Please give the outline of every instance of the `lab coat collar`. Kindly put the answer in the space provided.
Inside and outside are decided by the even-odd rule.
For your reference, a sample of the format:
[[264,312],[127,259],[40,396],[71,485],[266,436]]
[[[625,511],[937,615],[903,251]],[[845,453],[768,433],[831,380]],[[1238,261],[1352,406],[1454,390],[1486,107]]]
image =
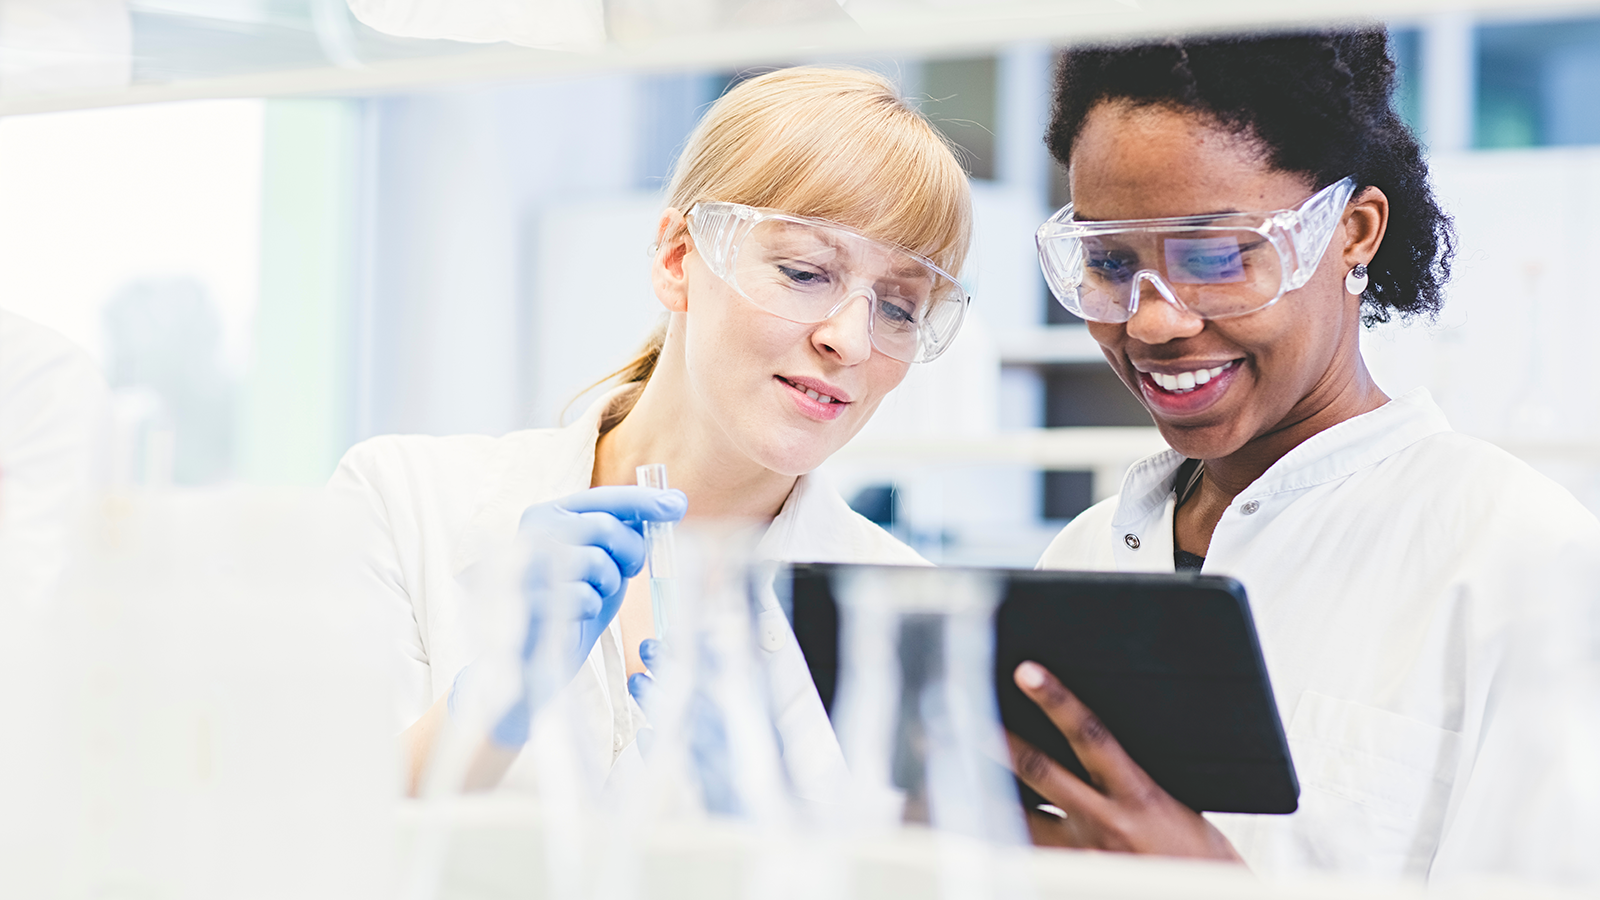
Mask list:
[[[1296,491],[1337,480],[1379,462],[1431,435],[1452,430],[1445,416],[1425,388],[1417,388],[1372,411],[1349,419],[1314,435],[1283,456],[1240,494],[1240,499]],[[1157,532],[1165,533],[1170,543],[1170,529],[1151,528],[1157,514],[1168,520],[1177,471],[1185,457],[1169,449],[1134,463],[1125,477],[1112,527],[1139,536],[1140,541],[1157,540]],[[1164,554],[1139,553],[1140,560],[1158,556],[1171,560],[1170,546]]]
[[1140,526],[1161,510],[1168,501],[1174,489],[1177,470],[1186,458],[1170,448],[1145,458],[1132,465],[1124,477],[1117,510],[1111,525],[1119,529]]
[[1333,426],[1307,439],[1280,459],[1245,491],[1253,496],[1301,490],[1340,479],[1377,463],[1432,435],[1452,430],[1443,412],[1434,402],[1426,388],[1416,388],[1377,409]]
[[904,564],[921,563],[921,558],[877,527],[858,516],[821,474],[814,472],[799,477],[779,513],[768,528],[755,551],[756,558],[766,560],[847,563],[882,563],[892,561]]
[[[516,534],[523,512],[531,505],[557,499],[591,487],[600,418],[628,385],[609,391],[586,410],[580,418],[564,428],[515,432],[499,440],[489,463],[478,505],[452,555],[452,575],[459,575]],[[855,515],[841,497],[815,473],[800,476],[777,515],[758,543],[755,553],[759,559],[831,562],[883,562],[885,535],[863,534]],[[915,554],[906,549],[907,561],[916,561]],[[542,465],[529,465],[529,459],[541,459]]]
[[503,547],[509,536],[516,534],[523,513],[531,505],[557,499],[592,486],[599,422],[604,412],[630,385],[622,385],[604,394],[573,423],[562,428],[518,431],[498,439],[488,465],[476,510],[452,553],[452,575],[460,575],[464,570],[488,556],[492,549]]

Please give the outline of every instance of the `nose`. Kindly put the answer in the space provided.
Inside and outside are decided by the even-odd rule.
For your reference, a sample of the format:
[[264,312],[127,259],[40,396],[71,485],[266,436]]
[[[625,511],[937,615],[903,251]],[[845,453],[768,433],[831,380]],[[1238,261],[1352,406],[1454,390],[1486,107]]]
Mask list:
[[1129,337],[1147,344],[1159,344],[1196,335],[1204,329],[1205,320],[1196,314],[1183,308],[1169,287],[1152,273],[1140,273],[1137,283],[1139,292],[1137,308],[1125,325]]
[[846,298],[834,314],[816,326],[811,333],[812,344],[822,355],[835,357],[842,365],[856,365],[870,358],[872,351],[870,323],[874,298],[870,291],[861,290]]

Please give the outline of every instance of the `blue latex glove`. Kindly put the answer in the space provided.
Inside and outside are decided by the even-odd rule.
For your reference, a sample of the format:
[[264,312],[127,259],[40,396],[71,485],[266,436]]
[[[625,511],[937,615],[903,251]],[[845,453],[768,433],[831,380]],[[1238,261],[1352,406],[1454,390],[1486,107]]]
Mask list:
[[[644,565],[647,545],[642,535],[642,522],[675,522],[683,517],[688,500],[681,491],[625,486],[592,488],[562,499],[530,507],[522,516],[520,530],[538,547],[527,571],[524,590],[530,601],[530,614],[521,657],[526,663],[538,645],[546,608],[559,599],[558,607],[572,611],[573,620],[555,624],[572,630],[572,654],[565,666],[574,674],[617,613],[625,597],[628,579],[638,574]],[[497,724],[490,737],[503,746],[519,747],[527,741],[531,715],[525,683],[522,698]]]
[[[687,498],[681,491],[624,486],[592,488],[555,502],[530,507],[523,515],[520,527],[524,533],[531,532],[570,552],[559,553],[550,568],[550,590],[563,592],[579,622],[574,668],[587,658],[596,641],[614,618],[624,600],[627,581],[643,569],[647,546],[642,534],[642,522],[677,522],[686,512]],[[541,589],[542,574],[530,567],[530,594]],[[524,647],[524,659],[533,649],[532,641]]]
[[[645,672],[639,672],[629,677],[627,682],[628,690],[648,718],[651,714],[654,701],[653,694],[655,687],[654,680],[651,675]],[[649,638],[641,641],[639,648],[640,659],[648,670],[655,671],[664,656],[664,645],[659,639]]]
[[[629,692],[645,714],[647,723],[656,714],[655,685],[653,676],[647,672],[639,672],[628,677],[627,684]],[[642,640],[639,647],[640,659],[650,672],[656,672],[664,664],[665,646],[661,640],[654,638]],[[655,730],[647,724],[635,734],[641,753],[647,755],[652,751]]]

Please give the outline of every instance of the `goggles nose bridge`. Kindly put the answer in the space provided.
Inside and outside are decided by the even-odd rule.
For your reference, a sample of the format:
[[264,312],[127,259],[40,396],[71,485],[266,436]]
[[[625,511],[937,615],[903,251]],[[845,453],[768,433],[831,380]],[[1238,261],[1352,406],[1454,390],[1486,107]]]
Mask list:
[[867,306],[866,316],[867,322],[867,333],[869,344],[876,346],[874,305],[877,298],[876,292],[869,286],[860,286],[846,291],[844,295],[827,313],[818,323],[831,321],[851,307],[855,300],[859,298],[865,299]]
[[[878,347],[878,317],[877,312],[878,292],[864,284],[845,291],[845,295],[822,317],[822,322],[831,322],[860,298],[867,300],[867,346],[876,349],[883,349]],[[883,351],[898,359],[892,351]],[[903,363],[911,360],[902,360]]]
[[1143,282],[1148,281],[1160,296],[1181,312],[1188,313],[1189,309],[1180,299],[1158,272],[1152,269],[1142,269],[1135,274],[1130,290],[1130,297],[1128,307],[1128,315],[1130,319],[1139,308]]
[[861,286],[847,290],[837,303],[831,308],[821,321],[828,321],[843,312],[859,297],[866,299],[868,307],[869,334],[871,329],[871,323],[873,319],[872,306],[877,298],[876,292],[869,286]]

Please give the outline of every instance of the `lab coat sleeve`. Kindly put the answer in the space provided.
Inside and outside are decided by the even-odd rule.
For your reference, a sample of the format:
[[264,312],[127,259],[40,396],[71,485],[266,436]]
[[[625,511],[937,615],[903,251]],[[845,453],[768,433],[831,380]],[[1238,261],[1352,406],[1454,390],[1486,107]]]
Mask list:
[[1496,643],[1500,654],[1488,692],[1478,739],[1466,771],[1457,774],[1457,789],[1428,878],[1431,885],[1499,879],[1582,886],[1600,883],[1600,749],[1600,538],[1578,525],[1578,538],[1551,556],[1540,555],[1510,570],[1523,604]]
[[407,587],[396,536],[396,513],[392,487],[387,476],[394,467],[385,459],[386,449],[381,441],[369,441],[352,448],[341,461],[329,484],[329,489],[351,497],[361,511],[357,524],[361,531],[354,542],[361,554],[358,584],[379,611],[398,653],[393,656],[396,661],[395,723],[399,732],[420,718],[433,703],[434,695],[428,653],[410,591]]

